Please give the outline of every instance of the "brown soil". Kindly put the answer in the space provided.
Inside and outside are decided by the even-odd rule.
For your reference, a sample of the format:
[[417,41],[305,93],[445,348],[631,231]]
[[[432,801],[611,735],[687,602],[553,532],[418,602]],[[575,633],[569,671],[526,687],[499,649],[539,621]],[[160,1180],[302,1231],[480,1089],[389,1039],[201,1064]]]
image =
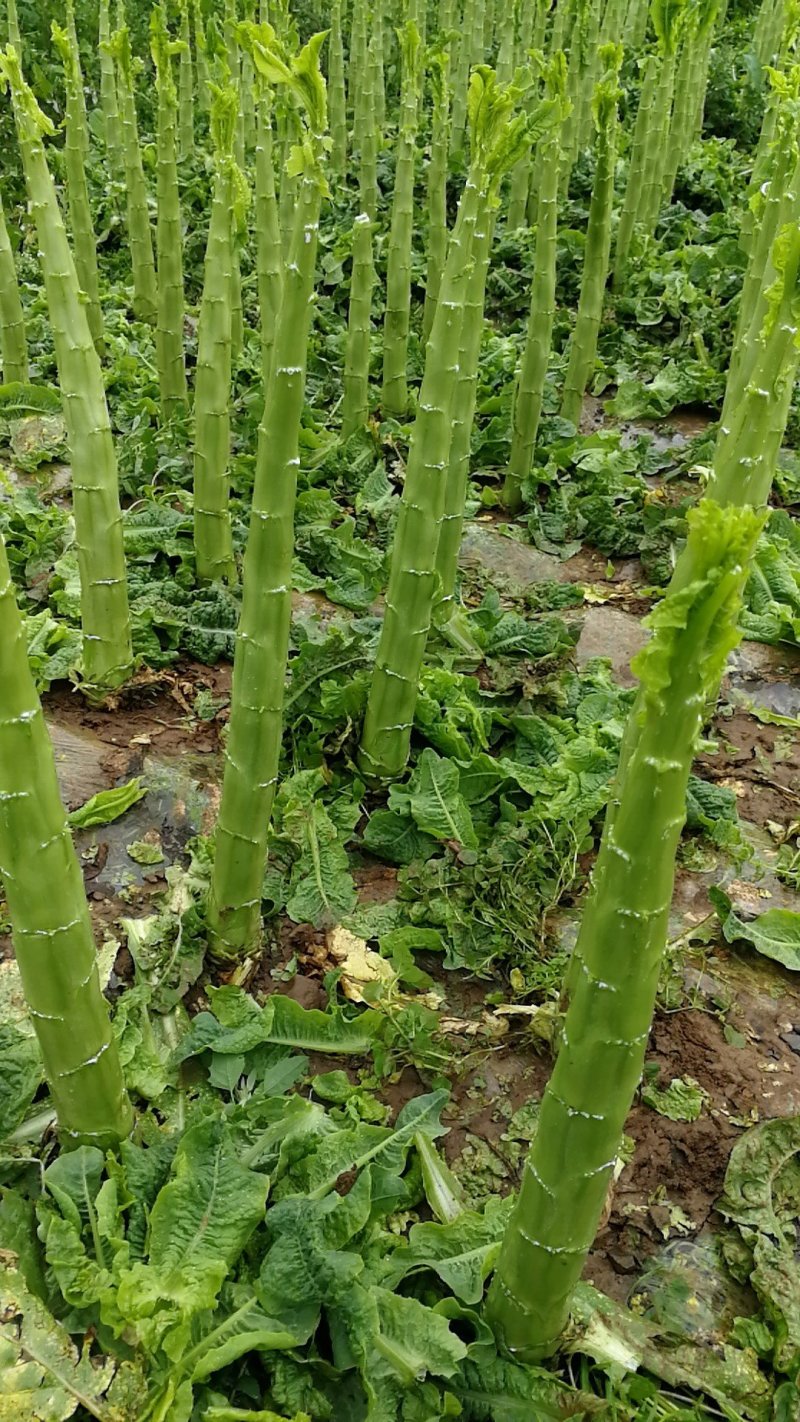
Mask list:
[[769,821],[784,823],[800,818],[800,738],[796,732],[779,726],[763,725],[744,711],[736,711],[731,715],[718,715],[714,723],[714,732],[720,747],[716,754],[700,756],[695,769],[703,778],[727,785],[735,791],[740,818],[762,826]]

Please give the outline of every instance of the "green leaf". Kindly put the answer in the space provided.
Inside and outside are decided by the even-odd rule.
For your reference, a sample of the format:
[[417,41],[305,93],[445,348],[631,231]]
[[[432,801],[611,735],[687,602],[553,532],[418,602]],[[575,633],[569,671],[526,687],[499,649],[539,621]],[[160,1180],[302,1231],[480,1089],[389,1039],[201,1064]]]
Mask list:
[[747,942],[761,954],[782,964],[793,971],[800,971],[800,913],[786,909],[771,909],[749,921],[742,920],[733,907],[732,900],[722,889],[712,886],[709,891],[709,897],[720,919],[725,940],[731,943],[739,941]]
[[426,748],[407,786],[401,788],[393,787],[390,793],[390,809],[410,813],[419,829],[441,840],[450,840],[469,848],[477,848],[477,837],[469,808],[459,789],[460,780],[458,766],[453,762],[443,758],[430,748]]
[[409,1274],[424,1270],[434,1272],[456,1296],[466,1304],[478,1304],[482,1298],[484,1283],[496,1260],[513,1202],[509,1200],[495,1202],[483,1215],[464,1209],[455,1220],[446,1224],[426,1222],[412,1226],[407,1246],[399,1248],[392,1254],[384,1283],[392,1289]]
[[[313,1162],[317,1183],[309,1192],[314,1199],[323,1199],[334,1187],[341,1174],[350,1170],[359,1170],[371,1162],[377,1162],[385,1169],[397,1175],[404,1169],[407,1155],[417,1133],[421,1134],[432,1140],[446,1133],[448,1128],[441,1124],[441,1113],[449,1098],[449,1094],[445,1089],[411,1099],[398,1115],[394,1128],[388,1131],[373,1127],[360,1127],[352,1132],[343,1131],[333,1138],[330,1146],[336,1157],[336,1163],[325,1171],[320,1182],[317,1158]],[[365,1149],[362,1145],[365,1139],[371,1142]],[[317,1154],[323,1157],[324,1145]],[[326,1158],[325,1165],[331,1164]]]
[[457,1219],[465,1208],[465,1199],[464,1192],[460,1183],[440,1156],[428,1137],[420,1133],[414,1136],[414,1142],[421,1164],[425,1194],[432,1211],[442,1223],[447,1224]]
[[62,399],[60,391],[54,386],[26,384],[18,382],[10,382],[5,384],[0,384],[0,418],[7,420],[15,420],[29,415],[42,414],[59,415],[62,410]]
[[157,865],[163,863],[165,857],[160,845],[146,841],[136,841],[126,846],[126,851],[131,859],[138,864],[145,866]]
[[0,1023],[0,1140],[5,1139],[24,1118],[42,1081],[43,1076],[41,1059],[36,1038],[10,1023]]
[[662,1090],[653,1084],[644,1084],[641,1091],[642,1101],[659,1114],[673,1121],[696,1121],[700,1116],[704,1106],[709,1099],[708,1094],[692,1077],[673,1079],[667,1088]]
[[602,1399],[578,1392],[562,1383],[551,1373],[542,1369],[524,1366],[498,1358],[490,1362],[480,1363],[468,1360],[463,1363],[458,1376],[449,1385],[462,1404],[465,1422],[529,1422],[535,1417],[540,1422],[550,1419],[582,1418],[606,1412],[606,1403]]
[[115,1367],[109,1360],[100,1364],[90,1359],[88,1348],[79,1355],[68,1333],[49,1313],[39,1299],[29,1293],[16,1269],[4,1268],[0,1270],[0,1392],[0,1422],[24,1422],[25,1418],[40,1422],[60,1422],[73,1416],[80,1405],[98,1419],[110,1418],[103,1399],[113,1379]]
[[363,843],[374,855],[391,863],[401,865],[409,865],[418,859],[427,859],[436,851],[437,843],[434,837],[421,831],[410,816],[393,810],[377,810],[372,813],[363,833]]
[[71,827],[81,829],[106,825],[115,821],[123,815],[134,805],[143,799],[148,791],[136,777],[124,785],[100,792],[93,796],[83,805],[69,814],[68,821]]
[[184,1312],[193,1313],[214,1305],[220,1286],[263,1216],[269,1184],[267,1178],[241,1166],[223,1121],[212,1118],[189,1129],[179,1144],[170,1181],[162,1188],[149,1214],[148,1263],[133,1266],[120,1285],[120,1308],[130,1319],[147,1316],[159,1300],[168,1299]]
[[404,1384],[409,1386],[429,1373],[450,1378],[467,1354],[466,1345],[451,1331],[448,1320],[416,1300],[393,1293],[377,1286],[373,1291],[377,1303],[380,1333],[376,1346],[377,1350]]

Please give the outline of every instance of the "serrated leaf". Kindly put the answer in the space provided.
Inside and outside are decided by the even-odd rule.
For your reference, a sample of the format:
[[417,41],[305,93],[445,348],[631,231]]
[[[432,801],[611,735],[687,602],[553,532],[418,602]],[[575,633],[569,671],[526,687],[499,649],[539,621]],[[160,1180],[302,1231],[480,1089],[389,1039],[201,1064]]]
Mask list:
[[0,1140],[5,1139],[24,1118],[43,1079],[42,1063],[36,1038],[9,1023],[0,1023]]
[[430,748],[426,748],[408,784],[401,788],[393,787],[390,793],[390,809],[410,813],[419,829],[441,840],[451,840],[470,848],[476,848],[478,841],[469,807],[460,791],[460,778],[458,766],[453,762],[443,758]]
[[79,1355],[67,1332],[49,1313],[40,1300],[30,1293],[16,1270],[5,1268],[0,1270],[0,1390],[0,1422],[21,1422],[25,1419],[34,1419],[38,1422],[61,1422],[73,1416],[79,1405],[88,1406],[95,1417],[104,1418],[109,1415],[102,1400],[113,1379],[115,1366],[112,1362],[93,1363],[87,1350]]
[[0,418],[10,420],[22,418],[28,415],[43,414],[59,415],[62,410],[62,398],[59,390],[55,386],[24,384],[20,382],[10,382],[5,384],[0,384]]
[[511,1200],[498,1202],[483,1215],[463,1209],[457,1218],[446,1224],[427,1222],[414,1225],[409,1234],[408,1245],[395,1250],[391,1257],[385,1284],[392,1289],[410,1274],[423,1270],[434,1272],[458,1299],[467,1304],[478,1304],[482,1298],[484,1283],[495,1263],[511,1209]]

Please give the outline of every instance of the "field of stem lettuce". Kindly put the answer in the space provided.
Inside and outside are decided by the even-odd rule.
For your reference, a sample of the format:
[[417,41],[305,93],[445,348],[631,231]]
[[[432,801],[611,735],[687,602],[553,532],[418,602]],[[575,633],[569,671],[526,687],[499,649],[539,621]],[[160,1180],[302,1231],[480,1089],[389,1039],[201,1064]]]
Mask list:
[[796,1422],[800,1414],[800,536],[800,9],[794,0],[161,0],[3,0],[0,30],[0,1422],[526,1422],[574,1417],[655,1422]]

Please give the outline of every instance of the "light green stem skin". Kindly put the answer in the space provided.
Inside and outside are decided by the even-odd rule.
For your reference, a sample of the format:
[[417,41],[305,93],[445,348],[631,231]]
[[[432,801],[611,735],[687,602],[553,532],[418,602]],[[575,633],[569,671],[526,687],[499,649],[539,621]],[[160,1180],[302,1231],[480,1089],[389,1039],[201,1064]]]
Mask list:
[[477,395],[477,380],[483,334],[486,285],[496,220],[495,211],[485,211],[476,226],[471,257],[472,269],[465,301],[459,355],[459,368],[452,408],[452,439],[445,490],[444,507],[437,551],[436,566],[440,581],[440,606],[445,610],[454,598],[469,478],[472,435]]
[[29,379],[28,349],[24,316],[20,295],[13,252],[8,234],[2,202],[0,198],[0,354],[2,358],[2,378],[4,383],[18,382],[25,384]]
[[[532,176],[531,155],[527,155],[517,163],[511,174],[510,181],[509,204],[506,222],[509,230],[517,230],[525,225]],[[533,45],[533,31],[537,15],[533,5],[523,0],[519,18],[519,40],[516,64],[523,66],[528,62],[528,53]]]
[[158,303],[156,338],[157,362],[162,413],[165,420],[186,413],[188,400],[183,337],[184,320],[183,239],[176,156],[176,122],[177,98],[171,70],[171,59],[167,53],[157,63],[158,113],[157,196],[157,269]]
[[560,188],[562,196],[566,196],[572,171],[580,149],[586,140],[591,118],[590,108],[597,67],[597,47],[599,28],[599,10],[592,0],[578,0],[570,49],[570,60],[568,94],[572,104],[572,111],[565,125]]
[[193,0],[193,20],[195,47],[195,63],[197,87],[197,97],[200,108],[206,113],[210,110],[210,94],[208,74],[207,43],[203,18],[201,0]]
[[80,51],[75,18],[74,0],[65,0],[65,26],[78,67],[77,83],[75,97],[75,103],[80,112],[80,122],[77,127],[77,131],[85,146],[83,151],[87,156],[89,152],[89,133],[85,93],[83,83],[83,76],[80,69]]
[[108,49],[110,29],[109,0],[100,0],[99,15],[99,55],[101,102],[105,143],[112,173],[120,181],[124,180],[125,167],[121,123],[118,102],[114,62]]
[[259,101],[257,108],[257,129],[255,170],[256,259],[261,328],[263,377],[265,393],[269,382],[276,325],[281,302],[283,270],[282,247],[275,183],[271,113],[269,100],[265,97]]
[[648,56],[642,66],[643,74],[639,107],[634,128],[626,189],[616,239],[614,274],[614,289],[620,289],[623,284],[645,176],[645,150],[655,96],[657,73],[655,56]]
[[241,240],[235,237],[232,247],[231,270],[231,354],[234,365],[238,362],[243,350],[244,338],[244,320],[241,273]]
[[414,218],[414,187],[417,134],[419,34],[413,22],[408,22],[405,33],[398,32],[402,56],[401,112],[387,268],[382,400],[383,412],[399,419],[407,414],[409,405],[407,371],[411,297],[411,258]]
[[231,710],[209,914],[212,950],[220,958],[237,958],[256,948],[260,939],[262,890],[268,830],[277,780],[283,724],[283,701],[290,626],[294,514],[309,327],[313,295],[321,197],[318,175],[311,173],[300,179],[296,223],[276,334],[272,374],[260,427],[250,528],[244,562],[243,599],[235,653]]
[[447,213],[448,141],[449,129],[449,56],[445,50],[432,56],[431,73],[433,100],[431,148],[428,169],[427,197],[429,226],[428,231],[428,256],[423,324],[423,337],[426,342],[431,332],[446,259],[448,236]]
[[762,68],[773,63],[777,55],[779,47],[784,15],[784,0],[763,0],[756,22],[754,31],[756,55]]
[[83,880],[60,795],[52,747],[28,662],[25,632],[11,581],[4,543],[0,537],[0,874],[8,906],[17,963],[56,1111],[63,1143],[68,1149],[85,1143],[109,1148],[129,1134],[133,1121],[106,1004],[100,988],[94,943]]
[[331,172],[335,178],[343,179],[346,173],[348,148],[346,91],[345,87],[342,24],[342,0],[332,0],[328,90],[332,147],[330,158]]
[[378,78],[375,56],[376,39],[374,30],[368,52],[366,72],[358,96],[359,138],[358,142],[360,199],[362,210],[367,213],[372,221],[376,220],[378,204],[378,181],[377,166],[379,135],[375,115],[375,86]]
[[631,0],[625,22],[625,36],[624,41],[626,50],[639,51],[644,43],[647,32],[649,20],[650,0]]
[[15,49],[21,59],[23,52],[16,0],[7,0],[6,10],[7,18],[7,27],[8,41]]
[[603,14],[600,35],[600,44],[622,42],[627,4],[627,0],[607,0]]
[[366,425],[369,414],[369,383],[372,297],[376,280],[372,249],[372,224],[367,212],[356,216],[353,232],[353,250],[348,329],[343,385],[342,438],[346,440],[359,429]]
[[662,55],[659,80],[644,149],[644,180],[635,224],[645,236],[651,236],[655,230],[661,206],[664,170],[668,152],[669,134],[676,66],[676,54],[673,50]]
[[685,815],[685,791],[708,700],[716,696],[728,653],[739,637],[736,626],[744,582],[762,520],[753,510],[765,506],[797,368],[797,294],[800,236],[794,232],[776,322],[761,342],[760,373],[770,373],[762,388],[753,378],[742,393],[736,430],[721,433],[709,495],[690,518],[690,531],[649,646],[640,656],[641,685],[626,731],[622,760],[570,972],[570,1000],[557,1062],[542,1103],[536,1137],[524,1172],[522,1188],[504,1242],[489,1300],[489,1314],[507,1348],[527,1361],[552,1353],[566,1320],[571,1292],[580,1276],[603,1209],[627,1114],[640,1078],[653,1013],[672,897],[676,850]]
[[476,0],[464,0],[462,19],[453,75],[453,89],[451,135],[451,150],[454,155],[460,154],[463,150],[467,121],[467,102],[471,57],[472,36],[474,25],[474,12]]
[[198,352],[195,384],[194,539],[198,579],[205,581],[234,581],[236,575],[229,508],[230,413],[232,353],[232,278],[233,255],[232,216],[233,196],[230,164],[222,157],[217,165],[212,202],[198,330]]
[[690,146],[694,112],[697,100],[696,85],[698,78],[697,65],[701,58],[701,39],[694,29],[686,28],[679,52],[669,136],[664,162],[663,186],[660,201],[662,207],[668,206],[672,199],[678,169],[686,157]]
[[30,116],[29,92],[21,88],[22,80],[12,75],[12,93],[30,208],[36,230],[70,451],[76,544],[80,579],[84,677],[89,686],[100,691],[112,689],[127,680],[132,668],[131,636],[116,459],[100,361],[90,333],[87,315],[53,182],[49,172],[39,123]]
[[178,159],[182,162],[191,157],[194,146],[194,82],[189,5],[189,0],[180,0],[180,39],[183,46],[179,58],[179,116],[178,139]]
[[73,239],[75,264],[81,289],[85,298],[87,319],[94,343],[101,356],[104,350],[104,324],[100,305],[96,245],[87,184],[85,159],[88,148],[88,134],[85,127],[85,110],[80,101],[83,85],[78,55],[68,32],[55,27],[53,32],[64,66],[66,92],[65,161],[68,207]]
[[292,144],[297,136],[297,124],[294,111],[286,106],[286,101],[282,99],[277,109],[279,150],[283,160],[280,167],[279,208],[279,218],[284,259],[288,259],[289,250],[293,235],[297,196],[297,180],[286,171],[286,161]]
[[538,170],[540,177],[534,275],[526,338],[513,405],[511,453],[503,491],[503,502],[510,511],[517,511],[522,505],[521,491],[523,482],[532,469],[550,354],[555,310],[560,139],[559,131],[545,135],[539,146]]
[[374,78],[373,85],[376,135],[378,137],[384,132],[386,124],[386,101],[384,51],[384,23],[383,0],[376,0],[373,16],[373,28],[370,43],[370,58],[374,68]]
[[440,295],[427,352],[418,410],[412,433],[401,506],[393,546],[384,620],[363,730],[359,758],[363,771],[381,780],[396,777],[406,765],[421,668],[437,584],[436,562],[452,436],[452,412],[458,373],[458,359],[474,232],[488,200],[487,191],[472,172],[467,180],[450,243]]
[[[255,78],[252,58],[246,50],[241,54],[240,79],[241,107],[241,126],[243,134],[244,150],[245,155],[253,152],[256,141],[256,131]],[[248,8],[253,9],[251,4]]]
[[151,224],[148,206],[147,186],[142,161],[127,32],[117,31],[111,42],[117,46],[117,88],[122,126],[125,160],[127,221],[133,277],[133,307],[135,315],[142,321],[156,323],[158,311],[158,296]]
[[574,0],[556,0],[553,16],[548,55],[551,59],[560,50],[564,50],[574,18]]
[[485,21],[487,5],[487,0],[474,0],[473,13],[473,22],[471,56],[471,66],[483,64],[486,52],[485,39]]
[[561,416],[579,426],[584,395],[595,366],[597,345],[609,268],[617,134],[617,108],[615,102],[598,131],[596,150],[596,167],[589,214],[580,297],[562,398]]
[[[504,4],[501,16],[500,40],[496,68],[499,83],[509,84],[513,77],[515,62],[516,36],[516,8],[514,3]],[[527,12],[532,12],[532,7],[526,7]]]
[[353,0],[348,66],[348,84],[347,101],[348,111],[352,118],[355,143],[359,146],[360,136],[358,129],[358,90],[363,81],[367,59],[368,44],[366,0]]

